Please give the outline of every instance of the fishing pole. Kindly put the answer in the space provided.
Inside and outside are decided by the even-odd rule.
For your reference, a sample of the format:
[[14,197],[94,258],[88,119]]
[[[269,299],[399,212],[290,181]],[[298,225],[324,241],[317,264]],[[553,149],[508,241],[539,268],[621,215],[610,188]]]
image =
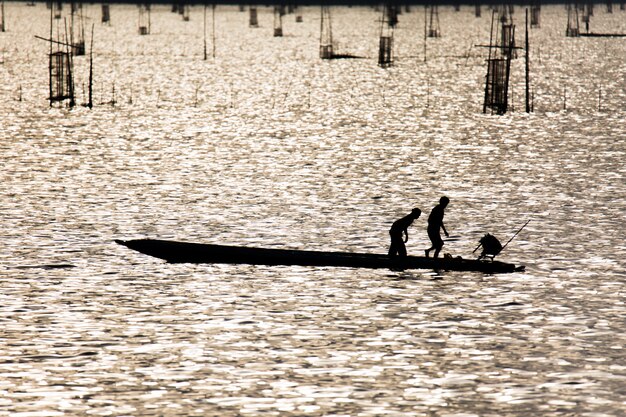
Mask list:
[[531,220],[530,218],[507,242],[502,248],[500,251],[501,253],[507,245],[526,227],[529,223]]
[[[524,229],[531,220],[528,220],[507,242],[499,251],[498,253],[502,252],[507,245]],[[472,253],[475,253],[482,245],[482,241],[473,251]]]

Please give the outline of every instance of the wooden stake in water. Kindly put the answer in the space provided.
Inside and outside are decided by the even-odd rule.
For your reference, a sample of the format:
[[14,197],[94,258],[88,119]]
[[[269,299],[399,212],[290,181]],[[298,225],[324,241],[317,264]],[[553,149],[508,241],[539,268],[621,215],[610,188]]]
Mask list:
[[424,62],[428,61],[427,60],[427,17],[428,7],[429,6],[425,5],[425,11],[424,18],[425,16],[424,23]]
[[206,30],[206,16],[207,6],[205,3],[204,8],[204,60],[207,60],[207,49]]
[[93,105],[93,48],[94,28],[94,24],[92,24],[91,39],[90,45],[89,68],[89,74],[88,97],[88,108],[92,109]]
[[216,46],[215,17],[216,4],[212,4],[212,43],[213,47],[212,56],[214,59],[216,56]]
[[526,9],[525,32],[525,53],[526,51],[525,58],[525,82],[526,80],[525,87],[525,109],[528,114],[531,110],[530,105],[530,92],[529,94],[530,86],[530,77],[529,73],[530,69],[529,65],[529,39],[528,16],[528,9]]

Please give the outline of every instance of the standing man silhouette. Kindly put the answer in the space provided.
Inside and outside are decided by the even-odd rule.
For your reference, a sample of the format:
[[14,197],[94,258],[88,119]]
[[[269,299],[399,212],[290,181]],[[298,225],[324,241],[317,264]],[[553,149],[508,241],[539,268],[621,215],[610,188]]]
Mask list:
[[431,250],[435,249],[434,258],[437,258],[444,244],[439,231],[441,228],[447,238],[449,235],[443,223],[444,211],[449,203],[449,198],[442,196],[440,200],[439,204],[433,208],[429,216],[427,232],[432,244],[430,248],[425,250],[426,257],[428,257]]
[[[396,255],[400,257],[407,257],[407,252],[405,244],[408,240],[408,228],[413,222],[415,220],[419,218],[421,214],[421,210],[418,208],[414,208],[407,216],[395,221],[389,231],[391,239],[391,244],[388,252],[389,257],[396,257]],[[403,240],[403,233],[405,237]]]

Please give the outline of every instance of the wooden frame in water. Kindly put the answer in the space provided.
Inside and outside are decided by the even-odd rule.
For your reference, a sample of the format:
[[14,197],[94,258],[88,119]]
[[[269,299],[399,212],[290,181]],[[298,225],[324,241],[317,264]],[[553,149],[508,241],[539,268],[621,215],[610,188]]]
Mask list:
[[255,6],[250,6],[249,11],[249,27],[254,28],[259,28],[257,7]]
[[393,65],[393,42],[394,28],[397,23],[397,18],[396,11],[390,4],[385,4],[383,7],[383,12],[381,22],[379,44],[378,65],[384,68]]
[[332,28],[330,6],[321,6],[321,13],[320,36],[320,59],[332,59],[334,54],[333,45]]
[[487,62],[487,71],[484,96],[483,113],[486,113],[488,108],[500,115],[505,114],[508,109],[508,89],[509,83],[511,62],[515,48],[515,27],[507,14],[506,8],[503,8],[496,24],[495,11],[492,12],[489,49],[489,56]]
[[567,19],[566,37],[576,37],[580,36],[579,22],[578,13],[578,9],[576,5],[572,6],[571,4],[568,4],[567,13]]
[[541,7],[539,2],[535,1],[531,6],[530,11],[530,27],[533,28],[538,28],[540,27],[540,23]]
[[488,70],[486,79],[485,102],[485,112],[487,107],[495,110],[499,114],[503,114],[507,112],[508,85],[507,81],[508,77],[508,63],[506,58],[492,58],[488,60]]
[[283,37],[282,16],[285,14],[284,7],[285,6],[279,5],[275,6],[274,7],[274,29],[273,36],[276,37]]
[[5,16],[4,1],[1,1],[0,4],[0,32],[5,32],[6,30]]
[[50,104],[68,99],[70,100],[70,106],[74,106],[74,92],[72,74],[72,56],[70,53],[62,51],[57,51],[49,54],[49,66],[50,88],[50,97],[49,95]]
[[138,33],[141,35],[146,35],[150,34],[151,28],[151,18],[150,14],[151,10],[150,5],[144,4],[137,5],[139,9],[138,24]]
[[107,24],[110,25],[110,5],[106,4],[102,4],[102,16],[101,21],[103,24]]
[[430,5],[429,21],[428,32],[428,37],[435,38],[441,37],[441,33],[439,21],[438,6],[436,5]]

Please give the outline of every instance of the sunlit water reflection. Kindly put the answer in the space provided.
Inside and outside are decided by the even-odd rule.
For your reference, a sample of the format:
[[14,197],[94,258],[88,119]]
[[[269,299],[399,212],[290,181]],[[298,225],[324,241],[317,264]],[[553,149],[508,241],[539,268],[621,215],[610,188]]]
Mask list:
[[[0,415],[221,415],[295,415],[616,416],[625,413],[624,230],[626,212],[624,124],[626,42],[621,40],[564,38],[565,9],[555,6],[542,8],[542,27],[531,32],[536,113],[514,112],[502,117],[481,114],[485,52],[472,46],[488,41],[489,13],[477,20],[473,8],[441,9],[442,39],[429,40],[427,62],[423,63],[422,10],[400,16],[395,66],[384,71],[375,65],[378,14],[367,8],[335,9],[334,33],[342,49],[367,59],[323,62],[317,58],[318,8],[304,8],[301,25],[286,17],[284,39],[272,38],[271,11],[261,8],[261,29],[247,28],[248,15],[228,6],[217,8],[217,58],[202,61],[202,8],[192,8],[192,21],[185,23],[163,6],[153,10],[153,35],[136,36],[136,8],[112,5],[112,27],[96,26],[96,102],[110,102],[114,85],[117,104],[67,110],[47,107],[46,44],[32,35],[47,35],[48,15],[43,5],[31,6],[8,4],[9,32],[2,34],[3,62],[0,144],[3,241],[0,302]],[[506,240],[530,218],[530,224],[507,248],[501,259],[527,265],[527,272],[493,276],[471,273],[398,272],[325,268],[166,264],[115,245],[113,239],[149,237],[218,243],[325,250],[386,252],[389,223],[417,205],[427,212],[443,193],[452,198],[446,219],[454,239],[443,250],[467,258],[486,231]],[[410,232],[409,251],[419,255],[428,245],[424,215]],[[593,20],[605,31],[625,31],[622,11],[610,15],[600,12]],[[523,63],[514,62],[514,106],[522,110]],[[85,79],[86,59],[77,59],[80,80]],[[97,6],[85,6],[87,15],[100,18]],[[605,95],[598,110],[598,86]]]

